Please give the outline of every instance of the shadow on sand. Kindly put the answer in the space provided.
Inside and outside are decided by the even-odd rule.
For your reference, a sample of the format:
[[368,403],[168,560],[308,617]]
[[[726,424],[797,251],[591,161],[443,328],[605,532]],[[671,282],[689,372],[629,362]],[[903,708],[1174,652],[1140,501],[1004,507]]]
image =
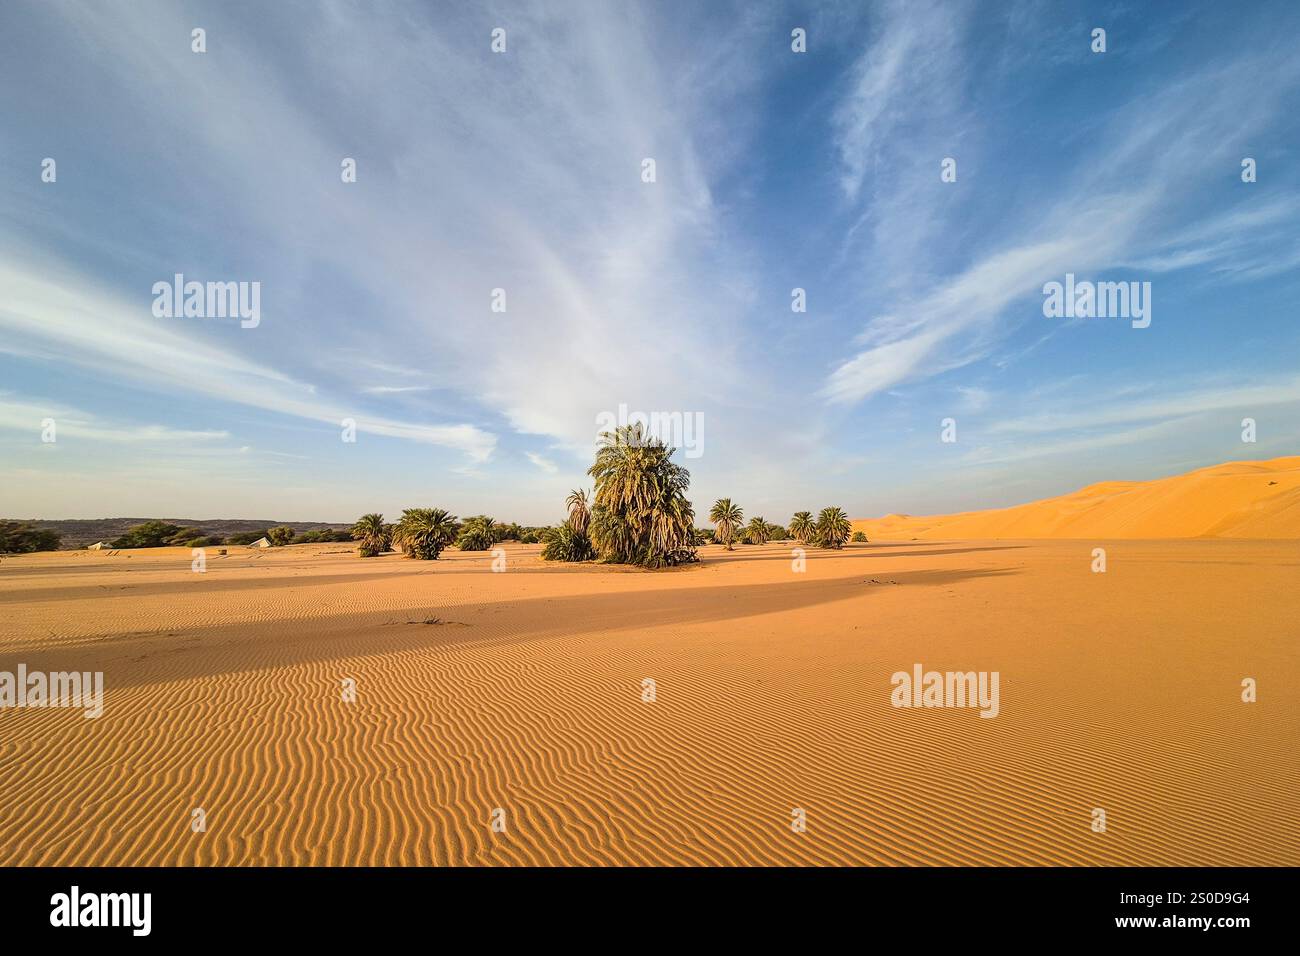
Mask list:
[[439,605],[412,603],[406,607],[376,611],[343,613],[315,619],[278,614],[279,606],[271,604],[256,623],[192,628],[181,627],[119,636],[96,636],[65,642],[54,648],[40,642],[0,643],[0,653],[10,661],[23,660],[30,671],[104,670],[107,689],[270,670],[298,665],[422,650],[450,650],[463,646],[503,646],[563,636],[599,635],[653,627],[694,625],[797,612],[840,601],[867,601],[894,586],[925,589],[1018,573],[1013,569],[889,570],[889,587],[874,586],[864,572],[845,577],[747,585],[694,586],[615,593],[477,601],[463,591],[458,602]]

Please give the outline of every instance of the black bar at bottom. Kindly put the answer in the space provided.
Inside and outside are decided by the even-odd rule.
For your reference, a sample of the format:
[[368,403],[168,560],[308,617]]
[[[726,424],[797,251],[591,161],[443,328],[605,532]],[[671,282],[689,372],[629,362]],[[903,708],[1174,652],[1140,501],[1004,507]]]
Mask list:
[[306,869],[234,868],[200,869],[59,868],[0,870],[0,915],[7,944],[23,939],[84,944],[111,941],[130,946],[201,942],[373,943],[419,934],[434,944],[446,932],[474,931],[495,945],[514,940],[534,945],[543,940],[603,940],[610,945],[634,945],[693,927],[690,943],[705,939],[770,942],[778,935],[845,933],[860,940],[883,931],[924,940],[1007,940],[1067,937],[1186,942],[1194,938],[1226,944],[1278,934],[1292,921],[1295,869],[1166,868],[954,869]]

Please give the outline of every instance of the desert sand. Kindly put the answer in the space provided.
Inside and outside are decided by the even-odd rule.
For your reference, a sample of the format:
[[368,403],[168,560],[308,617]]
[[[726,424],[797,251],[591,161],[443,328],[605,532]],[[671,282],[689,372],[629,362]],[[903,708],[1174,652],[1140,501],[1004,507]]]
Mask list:
[[[791,544],[703,548],[703,564],[666,572],[541,563],[536,546],[506,545],[507,570],[494,574],[490,554],[447,552],[437,562],[359,558],[343,544],[209,554],[206,574],[192,573],[189,550],[44,554],[0,560],[0,669],[104,671],[104,715],[92,720],[71,709],[0,709],[0,864],[41,864],[949,864],[1300,865],[1300,654],[1300,544],[1292,540],[977,540],[855,544],[838,553],[808,549],[806,572],[792,570]],[[891,674],[918,664],[938,670],[998,670],[1001,712],[989,720],[972,710],[891,708]],[[1258,703],[1241,702],[1244,677],[1258,680]],[[1094,547],[1107,548],[1108,572],[1092,572]],[[1093,808],[1107,812],[1107,832],[1091,831]],[[341,683],[356,680],[356,702],[342,701]],[[806,833],[791,829],[793,810],[806,812]],[[654,702],[642,700],[644,678],[656,681]],[[207,816],[203,833],[190,827],[196,807]]]
[[878,519],[854,520],[854,531],[864,531],[870,540],[917,540],[951,538],[1100,538],[1147,539],[1209,537],[1268,539],[1300,539],[1300,456],[1260,461],[1232,462],[1147,482],[1115,481],[1094,484],[1073,493],[1009,508],[933,516],[891,515]]

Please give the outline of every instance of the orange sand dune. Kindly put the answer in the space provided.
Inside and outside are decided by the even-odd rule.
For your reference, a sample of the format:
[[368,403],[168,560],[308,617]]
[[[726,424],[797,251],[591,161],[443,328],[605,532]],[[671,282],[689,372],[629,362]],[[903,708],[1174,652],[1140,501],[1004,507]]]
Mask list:
[[1171,477],[1145,482],[1110,481],[1094,484],[1067,495],[1003,509],[934,516],[889,515],[879,519],[854,519],[853,530],[862,531],[872,540],[995,538],[1080,538],[1149,539],[1202,537],[1300,539],[1300,457],[1284,457],[1263,461],[1226,463]]
[[[1107,574],[1090,572],[1092,543],[1044,541],[853,545],[838,553],[807,549],[807,570],[796,572],[789,545],[704,549],[705,564],[656,574],[597,566],[545,566],[535,546],[507,546],[507,571],[494,574],[491,555],[450,552],[437,562],[358,558],[344,544],[209,554],[206,574],[193,573],[188,549],[39,555],[0,559],[0,670],[103,671],[104,714],[93,720],[72,709],[0,709],[0,864],[260,865],[265,864],[927,864],[1300,865],[1300,660],[1295,653],[1300,557],[1292,541],[1109,541]],[[892,673],[924,668],[1000,672],[1000,710],[991,720],[970,709],[897,709],[890,704]],[[1258,680],[1258,702],[1241,701],[1242,678]],[[1090,829],[1095,807],[1107,812],[1107,832]],[[356,680],[356,701],[342,700],[342,680]],[[806,833],[791,829],[794,810],[806,813]],[[655,701],[643,700],[643,679],[655,680]]]

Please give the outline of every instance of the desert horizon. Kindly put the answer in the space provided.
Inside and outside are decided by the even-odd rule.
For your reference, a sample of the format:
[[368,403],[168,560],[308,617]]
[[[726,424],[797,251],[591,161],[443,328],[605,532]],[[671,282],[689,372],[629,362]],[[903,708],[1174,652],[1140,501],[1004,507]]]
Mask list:
[[[1064,537],[1167,538],[1214,536],[1300,539],[1300,502],[1293,500],[1300,485],[1300,456],[1282,456],[1270,459],[1228,461],[1146,481],[1119,480],[1097,483],[1054,497],[1008,506],[936,515],[891,514],[877,518],[849,518],[852,529],[886,540],[911,535],[924,537],[954,526],[969,536],[999,537],[992,531],[1009,525],[1021,538]],[[82,527],[127,531],[130,526],[156,520],[181,527],[232,526],[245,533],[284,526],[313,531],[351,529],[352,522],[238,518],[138,517],[125,518],[0,518],[40,529],[59,530],[66,525],[78,528],[74,538],[115,538],[119,535]],[[510,521],[506,527],[535,529],[548,526],[526,526]],[[1151,515],[1153,505],[1166,513]],[[1262,476],[1263,482],[1249,481]]]

